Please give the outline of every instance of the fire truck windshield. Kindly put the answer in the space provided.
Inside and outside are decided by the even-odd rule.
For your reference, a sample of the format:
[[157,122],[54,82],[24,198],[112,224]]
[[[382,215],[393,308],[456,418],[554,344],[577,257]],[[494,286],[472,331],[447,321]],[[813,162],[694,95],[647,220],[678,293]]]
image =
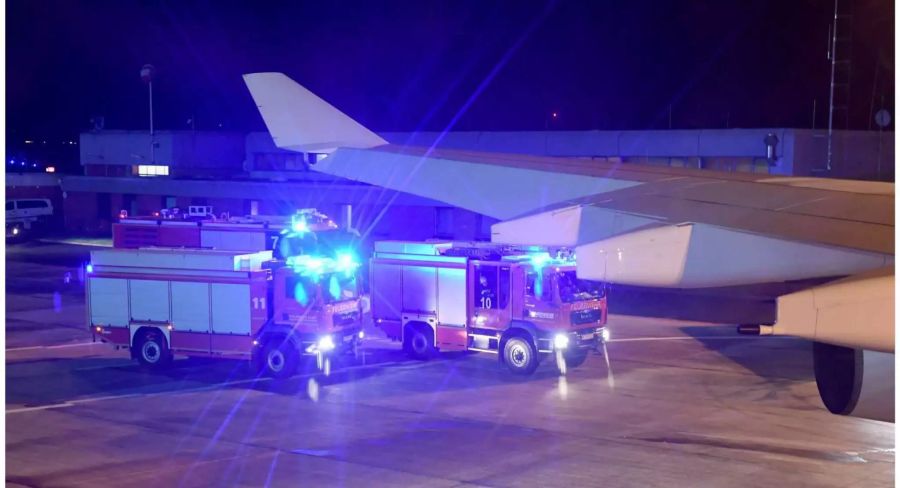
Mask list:
[[355,273],[349,273],[338,272],[324,275],[320,281],[322,288],[322,295],[325,303],[334,303],[346,300],[355,299],[358,295],[358,289],[356,275]]
[[588,300],[603,297],[605,293],[604,288],[602,283],[577,279],[575,271],[559,272],[558,279],[559,291],[562,302],[569,303],[582,300]]

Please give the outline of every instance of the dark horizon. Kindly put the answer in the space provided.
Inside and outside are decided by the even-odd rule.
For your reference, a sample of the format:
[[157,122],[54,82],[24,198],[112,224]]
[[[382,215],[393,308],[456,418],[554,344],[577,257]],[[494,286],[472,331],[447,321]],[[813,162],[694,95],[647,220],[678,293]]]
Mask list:
[[[817,128],[826,126],[830,64],[825,55],[833,2],[803,1],[791,2],[759,1],[724,4],[720,2],[407,2],[249,3],[129,1],[36,2],[13,0],[7,3],[7,142],[9,151],[27,138],[69,139],[90,128],[90,117],[104,116],[106,129],[147,130],[147,89],[138,76],[143,63],[155,65],[154,106],[156,129],[190,129],[189,118],[198,130],[266,130],[240,77],[243,72],[282,71],[375,131],[454,130],[495,130],[660,129],[671,128],[812,127],[815,99]],[[883,105],[893,114],[893,4],[871,0],[853,1],[853,48],[849,129],[875,128],[870,116]]]

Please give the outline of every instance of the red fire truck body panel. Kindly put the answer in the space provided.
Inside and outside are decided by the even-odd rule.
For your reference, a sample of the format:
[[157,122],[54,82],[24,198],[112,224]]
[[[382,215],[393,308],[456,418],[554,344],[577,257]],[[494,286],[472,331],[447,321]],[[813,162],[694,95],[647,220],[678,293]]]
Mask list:
[[269,273],[259,266],[271,257],[269,252],[247,254],[194,250],[151,249],[139,250],[112,250],[94,251],[87,286],[87,300],[92,330],[103,340],[124,347],[130,347],[136,331],[143,327],[157,328],[166,335],[167,345],[171,351],[195,355],[222,355],[251,357],[253,339],[267,319],[266,305]]
[[[202,249],[147,248],[143,249],[107,249],[92,252],[92,262],[87,268],[86,296],[88,323],[95,338],[132,351],[132,355],[144,364],[150,364],[172,354],[257,359],[271,374],[280,377],[296,367],[295,357],[309,353],[324,358],[338,352],[357,351],[363,337],[361,301],[356,279],[358,264],[351,260],[337,261],[323,257],[307,259],[304,263],[315,267],[315,274],[301,264],[272,260],[272,251],[250,253]],[[302,290],[309,290],[309,300],[302,305],[297,304],[295,288],[302,285]]]

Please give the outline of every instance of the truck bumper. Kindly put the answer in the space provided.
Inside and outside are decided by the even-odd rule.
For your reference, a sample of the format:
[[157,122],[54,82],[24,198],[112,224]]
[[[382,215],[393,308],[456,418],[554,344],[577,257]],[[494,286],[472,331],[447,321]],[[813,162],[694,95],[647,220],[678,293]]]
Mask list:
[[305,335],[300,338],[300,349],[303,354],[308,355],[335,355],[353,352],[360,347],[364,339],[364,334],[362,330],[362,325],[343,329],[339,331],[326,334],[313,334]]
[[[576,350],[597,350],[609,339],[609,332],[605,325],[586,328],[572,331],[549,333],[544,337],[538,339],[538,344],[539,352],[544,353],[552,353],[562,348],[567,351]],[[564,343],[565,347],[559,347]],[[565,336],[565,340],[560,338]]]

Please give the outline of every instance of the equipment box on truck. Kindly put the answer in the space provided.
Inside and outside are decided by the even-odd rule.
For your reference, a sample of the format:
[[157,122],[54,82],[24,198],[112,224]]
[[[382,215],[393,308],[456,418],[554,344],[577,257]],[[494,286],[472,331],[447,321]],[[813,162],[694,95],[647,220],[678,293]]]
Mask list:
[[492,244],[451,242],[429,243],[383,241],[375,243],[375,252],[370,264],[370,288],[373,320],[390,338],[401,341],[406,352],[418,358],[425,358],[437,351],[469,350],[498,353],[500,361],[515,373],[530,374],[546,354],[557,353],[571,368],[582,364],[591,350],[596,350],[608,336],[606,328],[606,297],[604,284],[576,279],[574,261],[562,255],[552,257],[549,251],[506,247]]
[[133,357],[145,365],[155,367],[168,364],[174,353],[196,356],[213,356],[253,359],[272,376],[287,377],[295,372],[301,354],[316,355],[325,365],[330,355],[337,352],[356,351],[362,338],[362,325],[356,277],[356,265],[352,260],[305,256],[298,263],[271,260],[271,251],[247,253],[198,249],[144,248],[93,250],[87,272],[86,289],[89,325],[94,335],[102,340],[131,350]]

